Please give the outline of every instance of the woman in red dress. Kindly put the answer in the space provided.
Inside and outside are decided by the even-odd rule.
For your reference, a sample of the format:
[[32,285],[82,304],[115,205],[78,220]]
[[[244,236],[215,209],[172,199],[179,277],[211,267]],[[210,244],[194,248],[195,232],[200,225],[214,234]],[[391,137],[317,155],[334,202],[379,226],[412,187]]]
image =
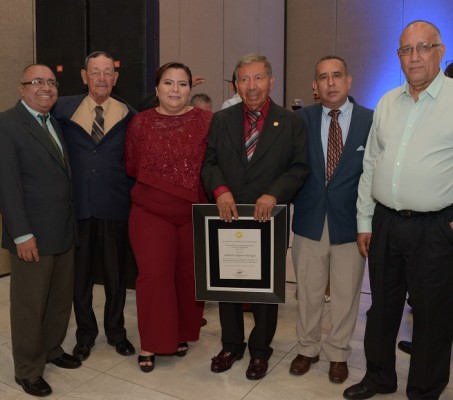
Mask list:
[[149,372],[154,369],[156,353],[184,356],[188,348],[187,341],[198,341],[204,304],[195,300],[192,217],[192,204],[206,201],[200,180],[200,171],[205,152],[208,130],[212,116],[211,112],[187,106],[192,84],[192,76],[189,68],[182,63],[172,62],[161,66],[156,75],[156,93],[160,105],[136,115],[129,124],[126,138],[125,161],[128,175],[137,179],[131,193],[132,204],[129,220],[129,236],[138,267],[136,286],[137,310],[141,349],[138,361],[142,372]]

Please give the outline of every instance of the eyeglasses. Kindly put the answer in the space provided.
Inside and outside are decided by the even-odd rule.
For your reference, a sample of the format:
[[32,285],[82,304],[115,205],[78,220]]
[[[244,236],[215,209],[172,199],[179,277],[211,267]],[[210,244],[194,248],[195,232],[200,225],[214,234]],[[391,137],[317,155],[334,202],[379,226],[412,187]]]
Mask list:
[[[442,43],[430,44],[432,43],[420,43],[415,46],[416,49],[419,54],[428,53],[430,52],[433,47],[437,47],[442,45]],[[398,49],[397,50],[397,54],[400,56],[406,56],[411,55],[414,49],[414,46],[405,46]]]
[[60,83],[53,79],[49,79],[37,78],[31,81],[25,82],[21,82],[22,85],[29,85],[29,84],[35,87],[41,88],[45,87],[46,82],[47,84],[50,88],[58,88],[59,84]]

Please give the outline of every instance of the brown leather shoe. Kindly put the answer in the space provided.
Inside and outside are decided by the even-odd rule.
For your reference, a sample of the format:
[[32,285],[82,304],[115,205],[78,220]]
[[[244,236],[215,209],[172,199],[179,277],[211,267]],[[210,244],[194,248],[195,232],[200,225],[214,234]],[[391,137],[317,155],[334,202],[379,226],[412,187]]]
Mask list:
[[264,359],[256,358],[252,358],[250,361],[248,368],[246,372],[246,377],[251,380],[257,380],[262,378],[266,375],[268,367],[268,361]]
[[315,363],[319,361],[319,355],[318,355],[314,357],[308,357],[300,354],[292,361],[289,372],[294,375],[302,375],[308,372],[312,363]]
[[345,362],[330,362],[329,377],[330,381],[333,383],[343,383],[347,378],[349,373],[347,363]]
[[231,367],[234,362],[243,358],[243,354],[237,354],[229,352],[222,351],[218,355],[212,358],[211,367],[211,371],[217,373],[223,372],[231,368]]

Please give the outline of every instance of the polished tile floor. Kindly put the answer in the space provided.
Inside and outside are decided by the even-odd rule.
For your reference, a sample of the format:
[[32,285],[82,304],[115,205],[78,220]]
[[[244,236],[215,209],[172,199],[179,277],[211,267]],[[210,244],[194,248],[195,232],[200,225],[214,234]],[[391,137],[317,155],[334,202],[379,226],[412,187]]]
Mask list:
[[[295,331],[296,306],[294,276],[290,257],[288,252],[286,304],[280,306],[278,327],[273,343],[274,353],[270,361],[269,373],[261,381],[250,381],[244,376],[248,363],[247,357],[235,363],[231,370],[218,374],[210,373],[210,359],[220,351],[220,327],[216,303],[206,303],[205,314],[208,324],[202,328],[200,341],[191,344],[188,355],[182,358],[168,356],[156,358],[156,369],[150,374],[143,373],[138,369],[136,356],[126,358],[119,355],[107,343],[104,335],[100,334],[90,357],[81,368],[74,370],[59,369],[53,365],[47,365],[44,376],[54,390],[49,399],[132,400],[144,399],[151,400],[234,400],[238,399],[253,400],[293,400],[342,399],[342,392],[348,386],[359,381],[364,374],[365,362],[363,347],[363,339],[367,309],[371,306],[367,273],[364,280],[359,315],[352,342],[353,351],[349,360],[350,377],[341,385],[330,383],[327,376],[329,364],[325,359],[314,365],[306,375],[298,377],[288,374],[290,363],[297,353]],[[30,399],[14,381],[13,364],[11,350],[9,313],[9,277],[0,278],[0,399]],[[409,360],[409,356],[396,349],[399,386],[397,393],[384,396],[377,395],[373,398],[393,400],[405,399],[405,389]],[[138,350],[139,342],[136,320],[135,293],[131,289],[128,293],[125,315],[129,338]],[[102,328],[103,308],[103,287],[95,286],[94,302],[99,324]],[[412,316],[406,307],[400,331],[400,339],[411,338]],[[64,346],[69,353],[74,345],[75,322],[72,317]],[[441,396],[441,400],[453,400],[453,373],[449,385]],[[252,315],[245,313],[247,333],[252,325]],[[328,304],[325,310],[326,314],[330,312]]]

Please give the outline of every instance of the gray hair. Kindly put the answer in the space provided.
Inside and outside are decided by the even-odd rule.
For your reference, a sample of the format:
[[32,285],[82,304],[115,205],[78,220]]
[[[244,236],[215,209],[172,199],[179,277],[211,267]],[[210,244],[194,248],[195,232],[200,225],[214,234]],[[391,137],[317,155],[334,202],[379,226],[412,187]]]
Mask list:
[[263,63],[266,71],[269,76],[272,76],[272,67],[267,57],[258,53],[253,53],[246,55],[241,58],[236,65],[234,75],[235,73],[236,81],[237,79],[237,74],[239,69],[245,65],[248,65],[254,63]]
[[113,56],[106,52],[102,51],[95,51],[91,53],[86,57],[84,65],[84,69],[87,70],[89,61],[91,59],[96,58],[100,56],[103,56],[109,59],[111,59],[114,66],[115,71],[116,70],[114,62],[115,60],[113,57]]

